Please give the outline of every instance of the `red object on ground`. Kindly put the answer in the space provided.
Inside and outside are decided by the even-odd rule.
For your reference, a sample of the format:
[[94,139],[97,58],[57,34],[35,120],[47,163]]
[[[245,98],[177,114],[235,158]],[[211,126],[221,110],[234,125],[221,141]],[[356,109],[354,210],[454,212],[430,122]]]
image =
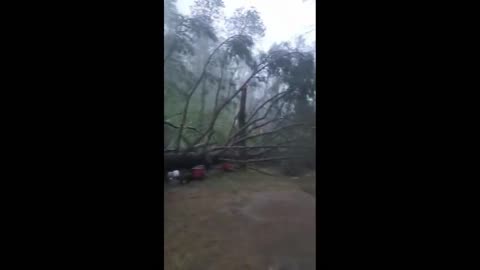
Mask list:
[[233,164],[229,163],[223,163],[222,166],[223,170],[226,171],[232,171],[233,169]]
[[202,179],[205,177],[205,167],[203,165],[199,165],[192,168],[192,178],[197,180]]

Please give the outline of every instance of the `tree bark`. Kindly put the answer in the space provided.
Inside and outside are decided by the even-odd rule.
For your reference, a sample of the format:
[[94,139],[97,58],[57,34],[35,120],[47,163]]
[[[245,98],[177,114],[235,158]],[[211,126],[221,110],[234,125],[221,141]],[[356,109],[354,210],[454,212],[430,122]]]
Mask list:
[[201,98],[200,111],[198,121],[200,129],[201,128],[203,128],[205,117],[205,107],[207,91],[207,86],[205,81],[204,81],[202,86],[201,93]]
[[[244,129],[244,127],[246,123],[246,108],[247,88],[246,86],[242,89],[241,93],[240,104],[240,108],[238,118],[238,128],[242,131],[238,133],[240,137],[245,137],[246,135],[246,129]],[[241,148],[240,153],[240,159],[242,160],[246,160],[246,150]],[[239,142],[238,146],[246,146],[246,140]],[[246,164],[242,162],[241,166],[244,170],[246,168]]]

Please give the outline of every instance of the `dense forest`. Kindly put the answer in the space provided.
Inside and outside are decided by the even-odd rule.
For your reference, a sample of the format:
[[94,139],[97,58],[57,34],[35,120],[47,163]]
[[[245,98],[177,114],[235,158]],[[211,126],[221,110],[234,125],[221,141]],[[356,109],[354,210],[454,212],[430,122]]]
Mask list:
[[301,35],[294,40],[273,44],[268,51],[261,51],[257,45],[266,32],[260,13],[253,8],[239,8],[229,18],[223,15],[224,4],[222,0],[195,0],[189,15],[178,12],[176,0],[164,0],[164,119],[164,148],[165,164],[167,168],[189,167],[198,164],[210,164],[222,161],[230,161],[244,166],[259,162],[275,162],[289,168],[315,167],[315,116],[316,110],[315,95],[316,81],[315,44],[307,44]]

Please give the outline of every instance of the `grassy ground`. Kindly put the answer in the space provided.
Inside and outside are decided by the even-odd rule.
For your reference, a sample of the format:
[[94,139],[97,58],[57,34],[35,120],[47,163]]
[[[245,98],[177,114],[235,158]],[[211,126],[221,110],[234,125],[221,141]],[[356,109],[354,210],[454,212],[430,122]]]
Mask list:
[[169,270],[182,269],[233,269],[278,269],[274,267],[290,265],[290,269],[315,269],[315,243],[311,241],[315,238],[315,174],[298,178],[270,176],[252,171],[229,173],[212,173],[205,181],[195,182],[182,186],[166,186],[165,193],[164,267]]

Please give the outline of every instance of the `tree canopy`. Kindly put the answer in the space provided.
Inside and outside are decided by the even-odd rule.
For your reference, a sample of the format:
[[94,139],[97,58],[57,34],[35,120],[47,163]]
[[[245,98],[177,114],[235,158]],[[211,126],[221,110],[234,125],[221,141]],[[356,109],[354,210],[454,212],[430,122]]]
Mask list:
[[229,19],[223,16],[224,4],[222,0],[195,0],[189,16],[178,13],[175,0],[164,0],[165,7],[164,36],[164,90],[165,114],[164,123],[165,131],[164,152],[178,157],[193,154],[243,162],[252,162],[256,160],[294,158],[298,160],[314,158],[314,148],[305,146],[314,144],[315,136],[315,47],[305,46],[305,40],[300,37],[293,44],[286,42],[275,44],[266,52],[259,52],[253,49],[264,35],[266,30],[259,12],[252,8],[247,9],[243,8],[237,9]]

